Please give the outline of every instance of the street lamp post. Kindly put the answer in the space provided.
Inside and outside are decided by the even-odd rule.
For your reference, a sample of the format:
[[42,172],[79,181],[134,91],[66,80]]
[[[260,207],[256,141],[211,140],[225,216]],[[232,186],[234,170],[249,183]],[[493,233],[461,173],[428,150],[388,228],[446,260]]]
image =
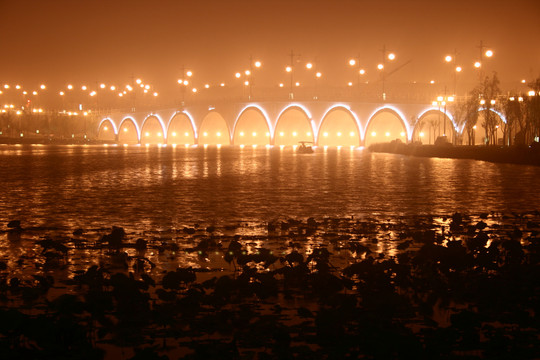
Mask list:
[[451,55],[447,55],[444,60],[448,63],[452,63],[453,68],[454,68],[452,72],[453,78],[453,93],[454,97],[456,95],[457,79],[457,74],[461,72],[462,71],[462,67],[458,65],[457,64],[457,50],[454,50],[454,52],[453,56]]
[[439,130],[440,128],[441,114],[441,107],[443,107],[443,112],[444,116],[443,123],[443,136],[447,137],[446,129],[447,115],[447,103],[449,102],[453,102],[455,98],[454,97],[453,95],[449,96],[447,96],[447,88],[445,85],[444,92],[444,96],[438,96],[436,101],[433,101],[432,104],[434,106],[438,106],[439,122],[438,120],[439,126]]
[[[480,43],[478,47],[479,49],[479,61],[475,62],[474,66],[478,69],[480,69],[479,73],[479,77],[481,81],[483,77],[483,69],[482,71],[483,65],[483,60],[484,56],[490,59],[493,55],[493,51],[486,48],[488,47],[483,44],[483,41],[480,41]],[[484,49],[488,49],[485,52]]]
[[180,83],[181,89],[181,106],[184,107],[185,105],[185,96],[186,88],[189,84],[189,80],[187,80],[187,77],[191,77],[194,73],[190,70],[186,69],[184,65],[182,67],[182,78],[177,81],[179,85]]
[[295,57],[299,57],[301,55],[297,54],[294,54],[294,52],[292,49],[290,55],[290,65],[286,67],[286,73],[287,71],[290,75],[290,86],[289,99],[292,100],[294,99],[293,87],[294,83],[293,79],[294,59]]
[[386,77],[386,61],[387,59],[391,61],[395,60],[396,57],[394,53],[390,52],[389,54],[388,51],[385,45],[383,45],[382,52],[382,63],[378,64],[378,69],[381,70],[382,82],[382,97],[384,102],[386,99],[385,85]]
[[358,56],[349,60],[349,65],[357,70],[357,84],[359,95],[360,93],[360,81],[361,75],[363,75],[365,74],[365,70],[360,67],[360,57],[358,54]]
[[251,55],[250,58],[250,65],[249,70],[245,72],[246,76],[250,77],[249,78],[248,82],[249,86],[249,100],[253,100],[253,89],[252,89],[254,81],[254,71],[253,67],[258,68],[260,68],[262,65],[261,61],[257,60],[258,61],[253,61],[253,57]]

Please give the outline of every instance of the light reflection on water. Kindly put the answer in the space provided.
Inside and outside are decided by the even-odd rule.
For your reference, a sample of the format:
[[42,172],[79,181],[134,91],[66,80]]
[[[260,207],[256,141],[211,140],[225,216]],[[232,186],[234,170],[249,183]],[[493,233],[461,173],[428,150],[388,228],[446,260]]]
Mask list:
[[365,150],[318,148],[315,154],[306,155],[296,154],[291,148],[239,147],[189,147],[17,146],[0,146],[1,201],[0,206],[0,223],[19,218],[25,226],[102,228],[118,225],[135,230],[180,228],[193,223],[222,224],[243,221],[262,223],[275,219],[300,218],[391,216],[426,214],[450,214],[456,211],[469,213],[523,211],[534,210],[540,200],[540,168],[520,165],[496,164],[467,160],[417,158],[386,154],[373,154]]

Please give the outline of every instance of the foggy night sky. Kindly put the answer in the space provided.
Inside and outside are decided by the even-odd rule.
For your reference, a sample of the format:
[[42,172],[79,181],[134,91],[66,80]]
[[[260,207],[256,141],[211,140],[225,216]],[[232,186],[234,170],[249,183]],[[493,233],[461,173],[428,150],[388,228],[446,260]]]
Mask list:
[[258,78],[271,84],[288,79],[283,69],[289,62],[288,54],[293,50],[300,55],[301,62],[314,61],[328,84],[339,84],[355,78],[347,62],[352,57],[360,56],[361,63],[372,77],[382,56],[380,49],[384,45],[396,54],[399,61],[413,60],[395,77],[404,81],[427,81],[449,75],[451,67],[443,61],[444,56],[458,51],[458,63],[464,67],[463,77],[473,73],[472,64],[479,56],[480,39],[496,54],[486,65],[485,70],[497,71],[502,82],[515,82],[540,76],[540,0],[490,1],[486,0],[428,1],[413,0],[409,1],[388,0],[374,1],[333,0],[246,1],[203,0],[192,1],[155,0],[151,1],[129,0],[94,1],[68,0],[0,0],[0,41],[2,49],[0,60],[0,83],[46,83],[50,86],[64,86],[68,82],[128,82],[131,75],[143,78],[161,88],[174,87],[184,65],[193,70],[199,82],[234,82],[234,72],[248,69],[250,55],[264,63]]

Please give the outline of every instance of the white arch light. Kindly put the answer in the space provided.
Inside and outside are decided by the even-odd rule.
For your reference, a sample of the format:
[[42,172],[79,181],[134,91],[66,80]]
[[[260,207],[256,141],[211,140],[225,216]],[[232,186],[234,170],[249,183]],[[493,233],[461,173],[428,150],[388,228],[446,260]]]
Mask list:
[[107,121],[111,123],[113,128],[114,134],[117,135],[118,135],[118,130],[113,120],[109,118],[106,118],[102,119],[98,126],[98,133],[100,128],[101,129],[102,124]]
[[[287,106],[281,110],[276,120],[276,128],[277,130],[277,125],[279,122],[283,114],[288,110],[292,108],[299,108],[307,117],[310,124],[312,134],[316,134],[315,127],[315,123],[310,112],[306,107],[302,105],[297,103],[294,103]],[[273,133],[272,138],[274,138],[275,137]]]
[[142,128],[144,128],[146,122],[149,118],[154,117],[157,119],[161,126],[163,135],[164,143],[167,138],[167,134],[166,130],[167,130],[163,121],[159,115],[155,114],[148,114],[143,121],[141,129]]
[[489,110],[493,112],[499,116],[502,121],[506,124],[507,122],[507,120],[503,114],[492,108],[487,109],[486,107],[480,107],[478,111],[484,111]]
[[123,124],[125,121],[129,121],[132,122],[136,129],[137,133],[137,139],[139,143],[141,139],[141,132],[139,127],[136,121],[133,117],[129,116],[127,116],[121,121],[119,126],[118,129],[121,129]]
[[250,104],[246,106],[239,112],[239,113],[234,123],[232,131],[230,134],[230,143],[234,143],[233,139],[236,129],[239,120],[243,113],[251,108],[254,108],[260,111],[263,116],[263,117],[267,124],[269,130],[270,136],[270,141],[272,144],[274,137],[274,130],[271,123],[268,115],[264,109],[264,108],[257,104]]
[[169,132],[173,119],[180,114],[185,114],[188,119],[189,120],[192,127],[192,130],[194,134],[194,140],[198,139],[198,132],[194,122],[194,120],[190,113],[185,110],[181,111],[179,111],[175,112],[169,120],[167,128],[167,137]]
[[353,117],[360,135],[360,141],[361,143],[364,139],[364,129],[361,128],[360,122],[356,114],[351,110],[350,106],[349,106],[345,104],[335,104],[326,110],[321,119],[321,121],[318,128],[317,127],[316,136],[316,140],[317,144],[320,137],[320,129],[327,116],[330,112],[335,110],[339,108],[342,108],[346,110]]
[[[458,131],[458,129],[457,124],[456,124],[452,114],[447,111],[440,110],[438,107],[431,107],[424,109],[417,117],[417,119],[421,119],[424,116],[429,112],[437,112],[443,114],[449,118],[452,123],[455,130]],[[414,128],[413,131],[414,132]]]
[[366,132],[372,120],[379,113],[388,110],[395,113],[398,116],[402,123],[405,127],[407,134],[407,138],[410,142],[412,138],[412,133],[409,125],[404,115],[400,110],[393,106],[389,105],[385,105],[378,108],[372,113],[368,119],[368,121],[366,124],[365,130]]

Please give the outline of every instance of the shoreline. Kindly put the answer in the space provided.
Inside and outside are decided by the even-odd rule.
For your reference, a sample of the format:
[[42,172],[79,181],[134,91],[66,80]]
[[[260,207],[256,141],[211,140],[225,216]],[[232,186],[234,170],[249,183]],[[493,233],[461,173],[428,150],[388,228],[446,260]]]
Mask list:
[[483,146],[455,145],[430,145],[408,144],[394,142],[377,144],[369,146],[368,150],[372,152],[397,154],[401,155],[421,157],[432,157],[458,159],[466,159],[492,162],[495,163],[506,163],[510,164],[540,166],[540,146],[514,146],[510,147],[496,146]]

